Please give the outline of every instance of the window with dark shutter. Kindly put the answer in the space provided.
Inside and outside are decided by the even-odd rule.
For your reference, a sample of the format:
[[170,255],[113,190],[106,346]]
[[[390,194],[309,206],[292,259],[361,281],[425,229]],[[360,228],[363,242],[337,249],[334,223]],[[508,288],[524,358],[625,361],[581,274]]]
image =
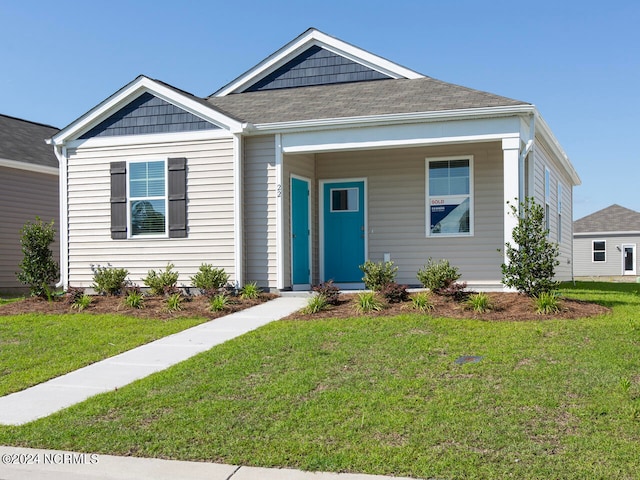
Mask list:
[[168,158],[168,190],[169,212],[169,238],[183,238],[187,236],[186,201],[186,158]]
[[[131,237],[154,236],[168,236],[172,238],[183,238],[187,236],[186,206],[186,158],[170,158],[166,163],[162,161],[142,162],[112,162],[110,166],[111,178],[111,239],[125,239]],[[165,189],[165,174],[167,179]],[[130,198],[126,198],[129,191]]]
[[122,161],[120,162],[113,162],[110,164],[111,184],[111,239],[127,239],[127,210],[126,187],[126,162]]

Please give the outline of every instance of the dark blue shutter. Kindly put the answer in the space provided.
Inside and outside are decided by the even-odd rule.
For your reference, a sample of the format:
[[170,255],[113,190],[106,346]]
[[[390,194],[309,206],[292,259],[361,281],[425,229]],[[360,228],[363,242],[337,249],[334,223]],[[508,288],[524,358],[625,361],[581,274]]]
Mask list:
[[126,187],[126,162],[122,161],[120,162],[111,162],[110,166],[111,182],[111,239],[127,239],[127,210]]
[[169,214],[169,238],[183,238],[187,236],[186,187],[186,158],[168,158],[168,192]]

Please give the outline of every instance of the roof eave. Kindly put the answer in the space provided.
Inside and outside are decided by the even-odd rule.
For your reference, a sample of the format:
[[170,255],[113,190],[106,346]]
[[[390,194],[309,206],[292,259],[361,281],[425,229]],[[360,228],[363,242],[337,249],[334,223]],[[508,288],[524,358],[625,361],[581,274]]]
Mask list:
[[543,136],[552,149],[562,165],[570,176],[575,187],[582,184],[581,180],[578,174],[564,150],[546,122],[536,109],[536,127],[540,126],[540,131]]
[[527,104],[509,106],[489,107],[406,113],[333,118],[250,124],[247,130],[252,133],[280,133],[305,130],[328,129],[339,127],[343,128],[407,123],[444,121],[509,116],[531,114],[536,111],[535,106]]

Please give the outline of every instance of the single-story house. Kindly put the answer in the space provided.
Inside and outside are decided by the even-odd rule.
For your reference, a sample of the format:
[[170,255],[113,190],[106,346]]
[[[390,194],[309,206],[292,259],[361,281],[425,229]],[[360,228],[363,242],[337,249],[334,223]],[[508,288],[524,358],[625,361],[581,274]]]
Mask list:
[[500,288],[505,245],[517,220],[509,215],[508,201],[532,195],[546,205],[551,237],[561,243],[561,266],[557,269],[558,279],[571,278],[572,238],[572,188],[581,181],[565,153],[533,104],[447,83],[424,75],[311,28],[208,97],[200,98],[155,79],[139,76],[52,137],[50,141],[60,161],[62,188],[62,277],[65,286],[91,286],[93,263],[128,268],[132,282],[141,284],[148,271],[173,263],[180,274],[179,283],[187,286],[203,261],[224,268],[237,285],[253,282],[269,290],[302,289],[330,279],[343,286],[361,286],[362,273],[358,267],[366,260],[392,260],[398,268],[397,281],[417,285],[416,272],[429,258],[446,258],[459,268],[463,279],[476,288]]
[[639,272],[636,248],[640,241],[640,212],[635,211],[615,204],[574,221],[574,274],[576,278],[592,278],[605,277],[609,279],[630,280],[636,280],[636,276]]
[[[44,141],[59,132],[58,128],[0,114],[0,292],[7,293],[20,292],[28,288],[17,281],[16,277],[22,257],[20,238],[20,230],[27,221],[34,222],[37,215],[45,222],[54,221],[54,227],[59,231],[59,194],[58,161],[50,147]],[[55,258],[58,260],[59,244],[57,240],[52,247]]]

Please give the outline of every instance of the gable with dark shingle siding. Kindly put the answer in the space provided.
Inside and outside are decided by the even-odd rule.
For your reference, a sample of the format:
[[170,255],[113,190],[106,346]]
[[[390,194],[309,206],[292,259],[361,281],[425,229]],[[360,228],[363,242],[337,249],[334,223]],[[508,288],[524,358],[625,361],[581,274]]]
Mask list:
[[390,77],[370,68],[317,46],[313,46],[308,49],[267,76],[249,87],[245,91],[257,91],[299,87],[305,86],[366,81],[382,79],[389,79]]
[[163,133],[218,129],[219,127],[192,114],[147,92],[84,134],[79,138],[84,139],[98,137]]

